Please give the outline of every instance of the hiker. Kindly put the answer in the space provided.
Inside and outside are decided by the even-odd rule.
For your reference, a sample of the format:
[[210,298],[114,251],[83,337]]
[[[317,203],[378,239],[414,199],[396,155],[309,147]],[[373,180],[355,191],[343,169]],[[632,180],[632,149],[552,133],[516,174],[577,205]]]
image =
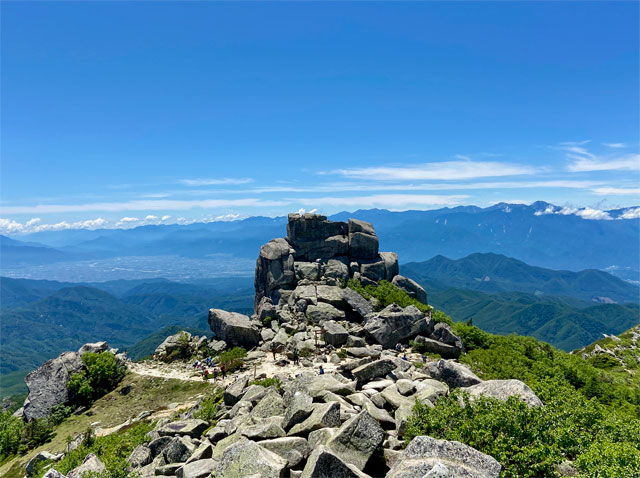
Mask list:
[[324,375],[325,373],[325,371],[322,365],[320,365],[318,374],[320,375]]
[[428,355],[424,354],[423,353],[422,358],[423,363],[426,363],[427,361],[427,356]]
[[275,362],[276,360],[277,345],[274,343],[272,343],[271,350],[273,354],[273,358]]
[[398,352],[402,352],[402,345],[399,343],[397,343],[395,347],[395,351]]
[[157,358],[156,353],[155,355],[154,353],[152,357],[154,362],[155,360],[156,362]]
[[203,378],[205,382],[208,381],[208,370],[206,369],[204,369]]
[[406,354],[405,352],[402,358],[403,360],[408,361],[408,359]]
[[222,377],[223,381],[224,380],[226,375],[226,371],[224,365],[221,365],[220,368],[221,373]]
[[293,353],[293,357],[294,363],[295,365],[299,365],[299,350],[296,348],[295,348]]
[[217,381],[218,373],[218,372],[217,368],[214,367],[213,371],[213,375],[214,381]]

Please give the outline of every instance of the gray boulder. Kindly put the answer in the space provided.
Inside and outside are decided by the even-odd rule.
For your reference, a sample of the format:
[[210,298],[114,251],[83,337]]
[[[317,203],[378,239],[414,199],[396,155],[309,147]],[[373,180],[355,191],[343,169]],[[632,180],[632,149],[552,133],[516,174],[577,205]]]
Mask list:
[[67,478],[66,476],[56,470],[52,468],[51,468],[41,477],[44,478]]
[[481,379],[465,366],[454,361],[442,359],[436,362],[433,362],[428,365],[428,371],[430,376],[435,379],[446,383],[450,388],[467,387],[481,383]]
[[296,261],[314,261],[318,259],[325,261],[337,256],[347,256],[349,247],[347,225],[343,222],[328,221],[325,216],[306,213],[307,214],[288,214],[287,240],[295,250],[294,256]]
[[[501,470],[501,465],[493,458],[459,442],[453,441],[439,440],[426,436],[419,436],[414,438],[400,456],[387,474],[385,478],[423,478],[440,464],[439,469],[444,464],[451,477],[472,478],[498,478]],[[429,475],[434,477],[439,475]]]
[[484,396],[505,401],[510,397],[516,397],[525,403],[530,407],[536,407],[544,405],[541,401],[529,386],[519,380],[512,379],[510,380],[491,380],[476,384],[465,389],[466,392],[469,393],[471,400],[480,396]]
[[211,329],[219,339],[223,340],[228,344],[250,348],[258,345],[261,337],[258,328],[253,325],[248,316],[233,312],[229,312],[218,309],[209,309],[208,321]]
[[238,403],[244,392],[244,390],[249,382],[249,377],[245,375],[234,380],[228,387],[224,389],[223,399],[225,405],[231,407]]
[[346,288],[342,290],[343,298],[348,307],[347,317],[353,320],[361,321],[368,315],[374,312],[373,305],[363,297],[352,289]]
[[209,426],[206,421],[198,419],[186,419],[167,423],[157,428],[156,431],[162,436],[172,436],[176,435],[196,437],[200,437],[202,434]]
[[150,448],[146,446],[141,444],[136,447],[132,452],[128,458],[129,463],[135,468],[141,467],[147,465],[153,461],[153,456]]
[[322,325],[324,332],[324,338],[326,343],[331,345],[335,347],[340,347],[347,343],[349,335],[346,329],[341,325],[333,321],[325,321]]
[[315,305],[309,305],[306,311],[306,315],[312,323],[317,324],[332,320],[337,321],[345,319],[345,313],[328,303],[320,302]]
[[378,377],[384,377],[396,368],[395,363],[389,359],[384,358],[371,362],[367,363],[352,370],[353,376],[361,383],[367,383]]
[[423,350],[428,353],[439,354],[442,358],[449,359],[456,359],[462,354],[462,348],[454,345],[450,345],[446,343],[419,335],[415,338],[415,342],[420,344]]
[[164,358],[168,356],[177,351],[182,351],[184,348],[185,352],[188,346],[191,339],[191,333],[184,331],[182,331],[170,336],[169,336],[156,348],[155,353],[160,359]]
[[462,339],[454,333],[450,325],[441,321],[440,323],[436,324],[432,333],[431,338],[452,346],[462,349],[463,347]]
[[298,390],[293,393],[287,405],[284,416],[282,427],[286,430],[303,421],[312,413],[314,409],[312,397],[303,390]]
[[212,459],[203,459],[195,461],[186,464],[177,470],[176,473],[177,478],[206,478],[210,477],[212,472],[216,470],[218,462]]
[[278,304],[280,297],[279,289],[293,289],[295,282],[294,262],[293,251],[287,241],[282,238],[274,239],[262,246],[256,264],[254,284],[255,288],[254,311],[257,312],[260,303],[263,297],[267,297],[271,299],[274,304]]
[[274,439],[261,441],[257,443],[264,448],[278,455],[287,460],[288,467],[296,467],[306,459],[310,452],[309,445],[306,439],[299,437],[283,437]]
[[346,259],[342,260],[336,259],[330,259],[327,263],[324,273],[324,278],[331,278],[343,281],[345,284],[349,278],[349,269],[346,263],[347,261]]
[[419,334],[424,335],[429,335],[433,329],[433,324],[431,320],[430,313],[426,315],[412,305],[403,308],[395,304],[391,304],[380,312],[368,317],[364,325],[366,334],[385,348],[392,348],[398,343],[414,337]]
[[241,439],[225,449],[219,464],[213,474],[215,476],[230,478],[250,477],[254,475],[264,478],[284,478],[287,464],[287,460],[281,457],[277,454],[262,447],[258,444],[252,441],[245,439]]
[[283,398],[272,387],[252,410],[251,415],[255,418],[265,418],[275,416],[283,416],[285,412],[285,404]]
[[398,255],[393,252],[380,252],[379,255],[382,259],[384,263],[385,269],[385,275],[384,279],[391,282],[395,276],[397,276],[399,273]]
[[305,436],[311,432],[318,429],[328,427],[336,427],[340,425],[340,406],[339,402],[331,402],[327,403],[315,404],[313,412],[302,422],[293,426],[287,435],[294,436],[298,435]]
[[163,451],[163,455],[167,463],[179,463],[186,462],[193,453],[197,447],[191,443],[192,442],[182,437],[173,437]]
[[385,264],[383,260],[374,261],[365,263],[361,263],[360,268],[360,273],[362,277],[370,280],[374,282],[378,282],[384,279],[385,275]]
[[313,451],[308,460],[302,473],[301,478],[371,478],[359,470],[355,465],[346,463],[339,457],[324,446],[319,445]]
[[333,438],[329,441],[327,446],[339,457],[347,463],[353,464],[357,467],[362,470],[365,466],[373,454],[382,444],[385,434],[382,428],[376,419],[368,411],[363,411],[346,421],[338,430]]
[[105,466],[99,458],[94,454],[90,452],[85,458],[82,464],[72,470],[68,473],[67,478],[82,478],[86,474],[92,473],[99,474],[105,470]]
[[303,262],[299,261],[294,263],[294,267],[295,275],[297,280],[303,280],[318,281],[322,274],[322,268],[320,263],[316,262]]
[[359,232],[349,233],[349,253],[351,258],[355,260],[370,260],[378,257],[378,252],[379,242],[377,236],[374,234],[370,234]]
[[411,279],[401,275],[397,275],[392,279],[392,284],[399,288],[403,290],[410,296],[427,305],[427,294],[425,290],[416,282]]

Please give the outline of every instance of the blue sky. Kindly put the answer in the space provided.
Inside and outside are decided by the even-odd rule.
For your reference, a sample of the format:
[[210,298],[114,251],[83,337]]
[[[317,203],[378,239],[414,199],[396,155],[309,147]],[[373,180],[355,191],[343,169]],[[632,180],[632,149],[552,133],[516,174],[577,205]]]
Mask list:
[[638,2],[466,2],[347,3],[81,2],[2,2],[2,114],[0,234],[73,227],[129,227],[145,223],[211,220],[250,215],[279,215],[302,208],[326,213],[375,207],[400,210],[543,200],[560,205],[600,209],[640,205]]

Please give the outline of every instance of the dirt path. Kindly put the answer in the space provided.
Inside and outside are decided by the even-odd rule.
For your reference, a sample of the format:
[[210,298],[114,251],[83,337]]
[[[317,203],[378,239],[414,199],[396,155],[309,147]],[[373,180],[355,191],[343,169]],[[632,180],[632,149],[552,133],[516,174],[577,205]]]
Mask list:
[[[305,372],[317,373],[320,363],[324,368],[326,373],[331,373],[337,371],[337,365],[329,363],[314,362],[313,367],[296,366],[292,363],[285,366],[279,366],[269,354],[247,362],[244,370],[230,374],[223,380],[219,377],[215,383],[212,378],[208,381],[218,385],[227,386],[237,378],[244,375],[273,377],[277,376],[294,377],[299,374]],[[186,381],[203,381],[202,373],[198,370],[194,369],[191,364],[180,362],[165,363],[158,361],[147,361],[139,363],[129,362],[127,366],[131,372],[139,375]],[[280,360],[284,356],[278,355],[276,360]]]

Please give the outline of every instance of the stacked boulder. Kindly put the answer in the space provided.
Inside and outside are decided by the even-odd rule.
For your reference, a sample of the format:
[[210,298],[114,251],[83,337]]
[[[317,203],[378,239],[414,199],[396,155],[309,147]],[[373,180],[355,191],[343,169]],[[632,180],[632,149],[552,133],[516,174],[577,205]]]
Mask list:
[[256,263],[255,282],[254,316],[250,317],[215,309],[209,310],[209,323],[218,340],[247,348],[259,347],[264,351],[272,350],[285,351],[291,356],[294,350],[315,350],[318,339],[334,348],[363,346],[367,344],[378,344],[387,349],[417,337],[424,339],[425,349],[433,348],[442,351],[448,357],[457,357],[461,351],[461,342],[450,329],[442,331],[443,324],[435,327],[431,319],[430,311],[422,312],[413,305],[403,308],[393,304],[379,311],[375,299],[368,300],[346,285],[350,279],[356,279],[364,285],[376,285],[382,280],[389,281],[426,305],[427,296],[425,290],[409,278],[398,275],[398,255],[391,252],[379,252],[379,241],[371,223],[353,219],[343,222],[330,221],[324,216],[312,214],[289,214],[286,238],[275,239],[262,246]]

